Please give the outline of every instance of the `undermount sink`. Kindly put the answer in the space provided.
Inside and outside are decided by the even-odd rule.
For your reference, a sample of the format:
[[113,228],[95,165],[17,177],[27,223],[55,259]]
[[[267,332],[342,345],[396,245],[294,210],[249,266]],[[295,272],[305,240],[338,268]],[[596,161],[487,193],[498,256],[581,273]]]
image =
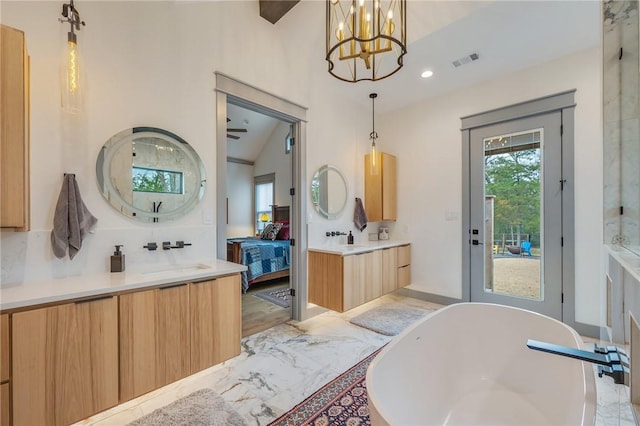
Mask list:
[[162,266],[152,270],[141,272],[141,275],[150,275],[168,273],[192,273],[211,268],[211,266],[206,264],[190,264],[184,265],[178,264],[180,265],[174,265]]

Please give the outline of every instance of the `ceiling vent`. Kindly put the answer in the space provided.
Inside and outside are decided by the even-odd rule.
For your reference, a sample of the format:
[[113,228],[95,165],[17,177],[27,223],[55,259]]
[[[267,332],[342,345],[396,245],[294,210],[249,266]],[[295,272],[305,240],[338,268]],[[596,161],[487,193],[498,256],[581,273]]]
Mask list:
[[477,53],[473,53],[471,54],[463,57],[453,61],[452,63],[456,68],[461,66],[479,59],[479,55]]

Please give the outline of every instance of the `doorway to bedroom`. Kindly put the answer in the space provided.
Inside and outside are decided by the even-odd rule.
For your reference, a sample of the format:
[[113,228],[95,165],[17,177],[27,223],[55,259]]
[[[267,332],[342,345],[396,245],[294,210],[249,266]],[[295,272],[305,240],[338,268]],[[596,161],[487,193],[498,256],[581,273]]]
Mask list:
[[242,337],[251,335],[292,319],[290,275],[290,223],[292,176],[291,141],[293,129],[291,123],[227,102],[226,133],[227,155],[226,159],[227,205],[227,224],[226,228],[227,250],[227,260],[247,266],[247,271],[242,273]]

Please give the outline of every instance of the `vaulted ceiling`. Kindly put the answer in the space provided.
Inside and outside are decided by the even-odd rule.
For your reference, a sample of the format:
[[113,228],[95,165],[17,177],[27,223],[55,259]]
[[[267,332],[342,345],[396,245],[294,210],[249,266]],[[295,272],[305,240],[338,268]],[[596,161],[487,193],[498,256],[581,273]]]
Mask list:
[[[407,0],[407,22],[408,44],[403,68],[393,76],[377,82],[344,83],[336,80],[336,84],[342,84],[340,92],[366,108],[371,108],[369,93],[377,91],[376,112],[382,114],[459,89],[486,81],[579,51],[599,46],[601,42],[601,2],[594,0],[573,1],[551,0],[517,1],[447,1]],[[301,27],[324,26],[324,13],[308,13],[312,9],[316,12],[324,11],[324,0],[304,0],[313,3],[312,8],[294,7],[274,26],[279,30],[295,34]],[[456,68],[451,62],[472,53],[478,53],[478,60]],[[433,78],[423,79],[419,75],[428,68],[434,72]],[[238,157],[255,158],[254,154],[235,152]],[[252,120],[248,126],[250,130],[242,139],[254,134]],[[230,153],[241,146],[230,142]]]

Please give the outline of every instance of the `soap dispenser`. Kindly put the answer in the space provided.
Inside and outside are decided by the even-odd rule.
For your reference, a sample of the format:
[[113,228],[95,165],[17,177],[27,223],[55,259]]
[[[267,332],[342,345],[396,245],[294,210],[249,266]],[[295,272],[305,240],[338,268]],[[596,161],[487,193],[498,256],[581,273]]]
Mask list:
[[349,245],[353,245],[354,243],[354,236],[352,235],[352,231],[349,231],[349,235],[347,236],[347,240]]
[[124,254],[120,251],[121,245],[115,245],[115,251],[111,258],[111,272],[123,272],[125,269],[125,258]]

